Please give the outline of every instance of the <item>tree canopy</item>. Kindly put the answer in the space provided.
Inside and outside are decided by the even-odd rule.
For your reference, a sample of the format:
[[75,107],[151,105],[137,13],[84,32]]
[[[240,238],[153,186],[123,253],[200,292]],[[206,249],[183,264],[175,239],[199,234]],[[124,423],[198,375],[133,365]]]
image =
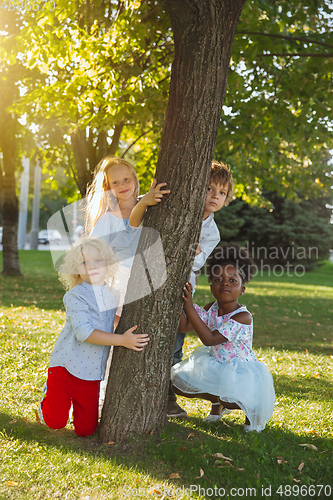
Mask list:
[[330,158],[329,150],[332,146],[332,74],[333,42],[332,26],[333,20],[333,5],[323,1],[284,1],[274,2],[255,0],[246,2],[237,28],[230,67],[225,104],[227,112],[222,118],[216,150],[217,155],[230,163],[239,183],[238,194],[248,199],[267,190],[294,198],[321,196],[323,191],[327,194],[331,184],[331,173],[327,163]]
[[[19,81],[28,90],[16,108],[19,113],[27,112],[29,121],[39,126],[38,135],[44,147],[44,162],[53,168],[65,161],[82,194],[99,159],[109,153],[123,153],[134,144],[140,179],[145,189],[148,185],[157,160],[157,152],[166,104],[174,45],[170,22],[162,3],[156,0],[117,2],[96,0],[92,2],[60,0],[54,4],[46,3],[45,8],[26,12],[24,17],[7,19],[6,24],[15,24],[16,37],[9,50],[11,62],[20,61],[26,68],[36,69],[34,82],[27,75]],[[216,157],[230,163],[238,184],[237,193],[247,199],[260,201],[263,189],[276,190],[282,195],[297,198],[327,192],[330,184],[330,174],[327,163],[332,145],[331,100],[333,37],[330,28],[332,24],[332,6],[324,0],[289,1],[269,2],[265,0],[248,0],[245,4],[237,29],[230,65],[225,103],[216,149]]]
[[156,1],[138,2],[110,2],[106,4],[100,1],[88,2],[59,0],[52,11],[49,4],[42,10],[28,12],[20,32],[12,49],[28,69],[38,68],[40,76],[21,99],[17,110],[28,113],[29,121],[39,126],[38,135],[46,150],[44,161],[54,167],[66,155],[71,172],[82,194],[94,168],[100,159],[110,153],[115,153],[121,145],[124,151],[134,142],[142,138],[142,144],[149,133],[149,144],[155,144],[163,118],[168,90],[170,69],[173,53],[173,45],[169,23],[161,7]]
[[[139,166],[144,163],[150,177],[157,158],[157,149],[166,103],[173,49],[173,37],[169,20],[160,1],[105,2],[98,0],[91,2],[61,0],[24,12],[6,12],[2,22],[2,57],[8,56],[11,65],[23,64],[26,70],[16,82],[27,90],[16,109],[20,113],[27,112],[29,122],[38,125],[38,136],[44,147],[44,162],[51,168],[62,165],[64,158],[72,175],[82,193],[98,160],[108,153],[123,152],[135,142]],[[261,0],[247,0],[238,24],[229,72],[227,92],[215,156],[231,163],[238,185],[238,193],[248,199],[259,198],[263,189],[275,189],[292,197],[305,196],[314,190],[321,191],[329,186],[328,151],[331,146],[330,95],[333,38],[329,28],[332,22],[332,7],[324,1],[288,2],[269,2]]]

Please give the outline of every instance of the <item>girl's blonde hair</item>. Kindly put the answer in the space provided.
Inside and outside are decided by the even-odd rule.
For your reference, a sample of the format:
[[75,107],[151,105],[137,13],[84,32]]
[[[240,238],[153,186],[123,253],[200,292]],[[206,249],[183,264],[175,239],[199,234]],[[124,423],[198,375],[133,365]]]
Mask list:
[[107,269],[105,280],[108,286],[112,288],[118,268],[119,261],[111,248],[105,241],[98,238],[85,236],[78,239],[66,252],[63,263],[59,269],[59,279],[65,288],[67,290],[68,290],[79,284],[83,281],[78,271],[78,267],[77,266],[81,264],[85,258],[84,255],[84,249],[89,246],[94,247],[100,252],[102,258],[106,261]]
[[138,199],[139,193],[139,181],[134,167],[125,159],[109,155],[100,161],[96,167],[93,180],[91,184],[88,188],[86,198],[87,202],[86,207],[86,219],[85,226],[86,234],[90,234],[97,221],[101,215],[109,210],[113,211],[117,204],[117,200],[111,193],[111,188],[109,185],[107,175],[107,170],[111,167],[121,164],[127,166],[133,178],[134,184],[134,195],[135,199]]

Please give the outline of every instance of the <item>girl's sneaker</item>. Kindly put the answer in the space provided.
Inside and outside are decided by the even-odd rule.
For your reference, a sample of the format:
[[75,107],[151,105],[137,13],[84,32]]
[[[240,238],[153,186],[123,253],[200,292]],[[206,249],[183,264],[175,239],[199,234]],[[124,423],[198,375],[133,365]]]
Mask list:
[[220,415],[215,415],[211,414],[204,418],[203,421],[204,422],[217,422],[221,420],[222,416],[223,416],[230,413],[232,411],[226,408],[223,408]]
[[45,422],[42,411],[41,405],[43,400],[46,396],[47,390],[47,384],[45,383],[43,387],[42,394],[42,398],[38,406],[38,409],[35,411],[36,417],[37,422],[41,425],[47,425]]
[[244,431],[247,433],[255,431],[255,432],[260,433],[260,430],[255,430],[252,426],[248,424],[244,424]]

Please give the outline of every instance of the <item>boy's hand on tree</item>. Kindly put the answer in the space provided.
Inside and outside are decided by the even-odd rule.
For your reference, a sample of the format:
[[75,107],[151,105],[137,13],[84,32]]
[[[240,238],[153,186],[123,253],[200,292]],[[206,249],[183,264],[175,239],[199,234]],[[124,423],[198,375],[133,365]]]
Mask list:
[[164,186],[166,186],[166,183],[162,183],[158,184],[156,179],[154,179],[154,180],[151,187],[149,191],[142,199],[146,206],[153,206],[162,201],[164,193],[165,194],[169,194],[171,190],[159,190]]
[[137,328],[137,324],[135,326],[127,330],[123,335],[123,346],[127,348],[132,349],[136,351],[142,351],[144,347],[148,344],[149,339],[148,334],[134,334],[133,331]]
[[187,282],[183,288],[184,291],[182,296],[184,303],[184,307],[186,311],[189,308],[193,307],[193,303],[192,294],[193,289],[191,283]]

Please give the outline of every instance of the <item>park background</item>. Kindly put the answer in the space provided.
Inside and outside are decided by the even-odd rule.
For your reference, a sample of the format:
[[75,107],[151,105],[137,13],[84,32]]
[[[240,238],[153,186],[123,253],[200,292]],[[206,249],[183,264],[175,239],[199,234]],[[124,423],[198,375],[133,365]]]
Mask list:
[[[33,199],[33,172],[37,161],[42,169],[39,229],[45,229],[49,217],[62,207],[82,198],[97,161],[107,154],[123,155],[136,166],[142,193],[147,191],[154,174],[170,80],[170,67],[173,57],[173,35],[161,2],[56,2],[39,3],[2,9],[0,20],[0,94],[1,224],[3,228],[4,266],[1,281],[1,356],[2,372],[1,449],[2,457],[0,491],[4,498],[104,498],[124,496],[124,485],[151,488],[150,497],[159,497],[158,485],[177,487],[193,484],[229,488],[261,487],[285,488],[275,498],[287,498],[290,485],[293,498],[313,497],[311,487],[327,483],[332,476],[332,342],[332,286],[333,266],[329,261],[329,251],[333,248],[331,170],[332,128],[331,117],[332,5],[328,2],[284,2],[246,1],[237,29],[229,70],[227,89],[214,158],[229,163],[235,180],[236,199],[216,216],[223,241],[237,241],[253,250],[259,264],[269,264],[271,271],[262,272],[248,287],[244,302],[255,315],[254,349],[273,374],[276,391],[276,409],[268,427],[262,435],[243,435],[241,417],[234,412],[218,425],[203,425],[201,419],[209,410],[205,403],[181,401],[191,415],[188,421],[168,423],[162,434],[134,438],[127,443],[100,445],[95,438],[77,439],[70,428],[55,433],[39,427],[34,421],[34,412],[41,395],[50,352],[64,321],[61,290],[48,252],[17,249],[18,200],[23,157],[30,160],[29,226]],[[206,277],[200,276],[196,301],[201,305],[211,301]],[[186,347],[188,353],[199,343],[194,335],[189,335]],[[262,257],[264,249],[278,249],[273,258]],[[305,249],[305,256],[291,258],[292,249]],[[299,264],[307,272],[298,277],[291,271]],[[280,272],[289,262],[292,276]],[[319,249],[309,256],[309,247]]]

